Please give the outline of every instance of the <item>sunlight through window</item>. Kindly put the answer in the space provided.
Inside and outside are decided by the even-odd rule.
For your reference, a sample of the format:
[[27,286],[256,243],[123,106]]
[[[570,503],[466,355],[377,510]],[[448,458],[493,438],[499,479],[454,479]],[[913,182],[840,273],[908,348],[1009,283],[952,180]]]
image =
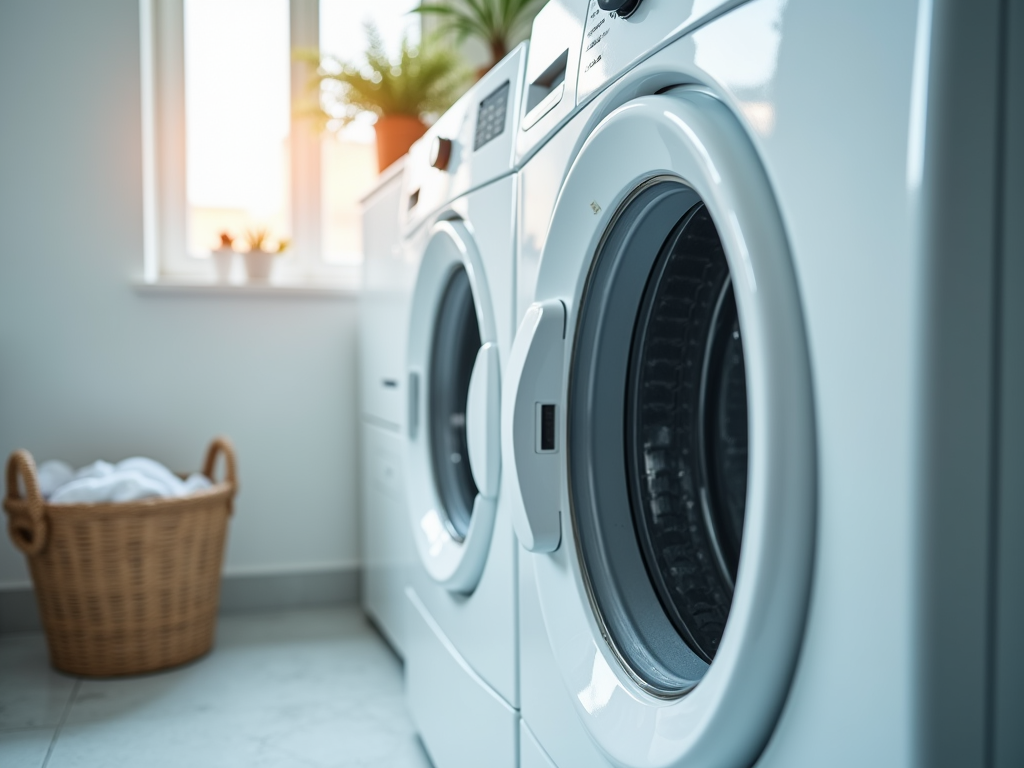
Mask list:
[[289,0],[184,0],[185,62],[187,244],[190,255],[203,256],[218,245],[218,233],[227,230],[237,237],[253,227],[268,227],[274,240],[291,237],[290,206],[290,79]]
[[[338,133],[326,133],[322,141],[321,199],[322,203],[322,251],[325,261],[338,264],[355,263],[362,259],[360,199],[371,189],[377,179],[376,154],[371,120],[356,122]],[[364,24],[370,21],[376,24],[391,54],[397,54],[403,34],[416,43],[419,39],[420,20],[418,16],[407,12],[417,5],[417,0],[375,0],[371,3],[354,0],[320,0],[320,49],[345,61],[359,61],[367,44]]]

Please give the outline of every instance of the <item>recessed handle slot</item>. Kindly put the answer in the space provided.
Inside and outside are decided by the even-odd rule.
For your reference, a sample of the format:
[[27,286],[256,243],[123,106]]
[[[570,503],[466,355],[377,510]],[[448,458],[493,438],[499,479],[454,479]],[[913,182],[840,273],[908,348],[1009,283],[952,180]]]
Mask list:
[[408,378],[408,395],[407,408],[408,434],[411,439],[415,439],[417,435],[418,420],[419,412],[419,374],[415,371],[410,371]]
[[562,98],[568,62],[569,52],[567,48],[528,86],[526,96],[526,111],[524,119],[524,128],[529,128],[556,105]]
[[398,387],[398,381],[394,379],[382,379],[381,383],[383,387],[387,388],[391,388],[393,389]]
[[537,453],[549,453],[556,451],[556,423],[555,419],[556,413],[554,404],[547,404],[537,403],[537,434],[538,438]]

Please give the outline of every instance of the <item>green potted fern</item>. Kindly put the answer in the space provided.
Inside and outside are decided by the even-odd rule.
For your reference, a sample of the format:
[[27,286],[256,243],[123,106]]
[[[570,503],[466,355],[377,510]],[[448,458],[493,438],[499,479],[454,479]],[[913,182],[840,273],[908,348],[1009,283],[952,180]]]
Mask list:
[[491,55],[491,62],[477,72],[478,78],[502,59],[522,36],[543,4],[543,0],[447,0],[447,2],[424,3],[411,12],[438,17],[440,22],[438,32],[454,34],[460,42],[468,38],[476,38],[486,45]]
[[371,113],[377,117],[374,126],[377,142],[378,168],[382,171],[406,153],[411,145],[426,132],[425,116],[442,114],[461,94],[467,79],[460,59],[451,49],[440,45],[415,46],[404,37],[397,58],[389,57],[380,34],[374,24],[366,24],[368,46],[362,63],[345,62],[333,56],[313,52],[306,58],[314,58],[317,65],[315,85],[319,92],[319,108],[327,119],[343,127],[355,119],[361,113]]

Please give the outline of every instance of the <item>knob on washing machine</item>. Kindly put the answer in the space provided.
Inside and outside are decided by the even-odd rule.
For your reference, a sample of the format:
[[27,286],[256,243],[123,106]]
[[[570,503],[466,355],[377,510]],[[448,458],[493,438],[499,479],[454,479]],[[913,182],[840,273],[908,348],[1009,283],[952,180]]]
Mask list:
[[434,137],[431,146],[429,158],[431,167],[441,170],[446,170],[448,166],[451,156],[453,143],[451,139],[439,137]]
[[615,12],[621,18],[625,18],[632,14],[640,4],[641,0],[598,0],[598,5],[602,10]]

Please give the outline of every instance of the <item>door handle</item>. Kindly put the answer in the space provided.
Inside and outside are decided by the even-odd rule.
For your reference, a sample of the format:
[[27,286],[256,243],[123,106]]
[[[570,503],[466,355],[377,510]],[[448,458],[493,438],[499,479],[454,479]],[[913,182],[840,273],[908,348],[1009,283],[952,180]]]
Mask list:
[[513,525],[522,546],[532,552],[553,552],[559,547],[561,535],[560,507],[565,417],[562,396],[566,309],[562,301],[551,300],[531,305],[518,330],[509,359],[504,387],[501,430],[503,454],[506,459],[506,482],[511,482],[515,501],[512,506]]
[[467,446],[471,470],[479,492],[484,497],[495,498],[498,493],[500,466],[500,371],[498,349],[494,343],[489,342],[482,345],[478,352],[470,380],[466,410],[466,424]]

